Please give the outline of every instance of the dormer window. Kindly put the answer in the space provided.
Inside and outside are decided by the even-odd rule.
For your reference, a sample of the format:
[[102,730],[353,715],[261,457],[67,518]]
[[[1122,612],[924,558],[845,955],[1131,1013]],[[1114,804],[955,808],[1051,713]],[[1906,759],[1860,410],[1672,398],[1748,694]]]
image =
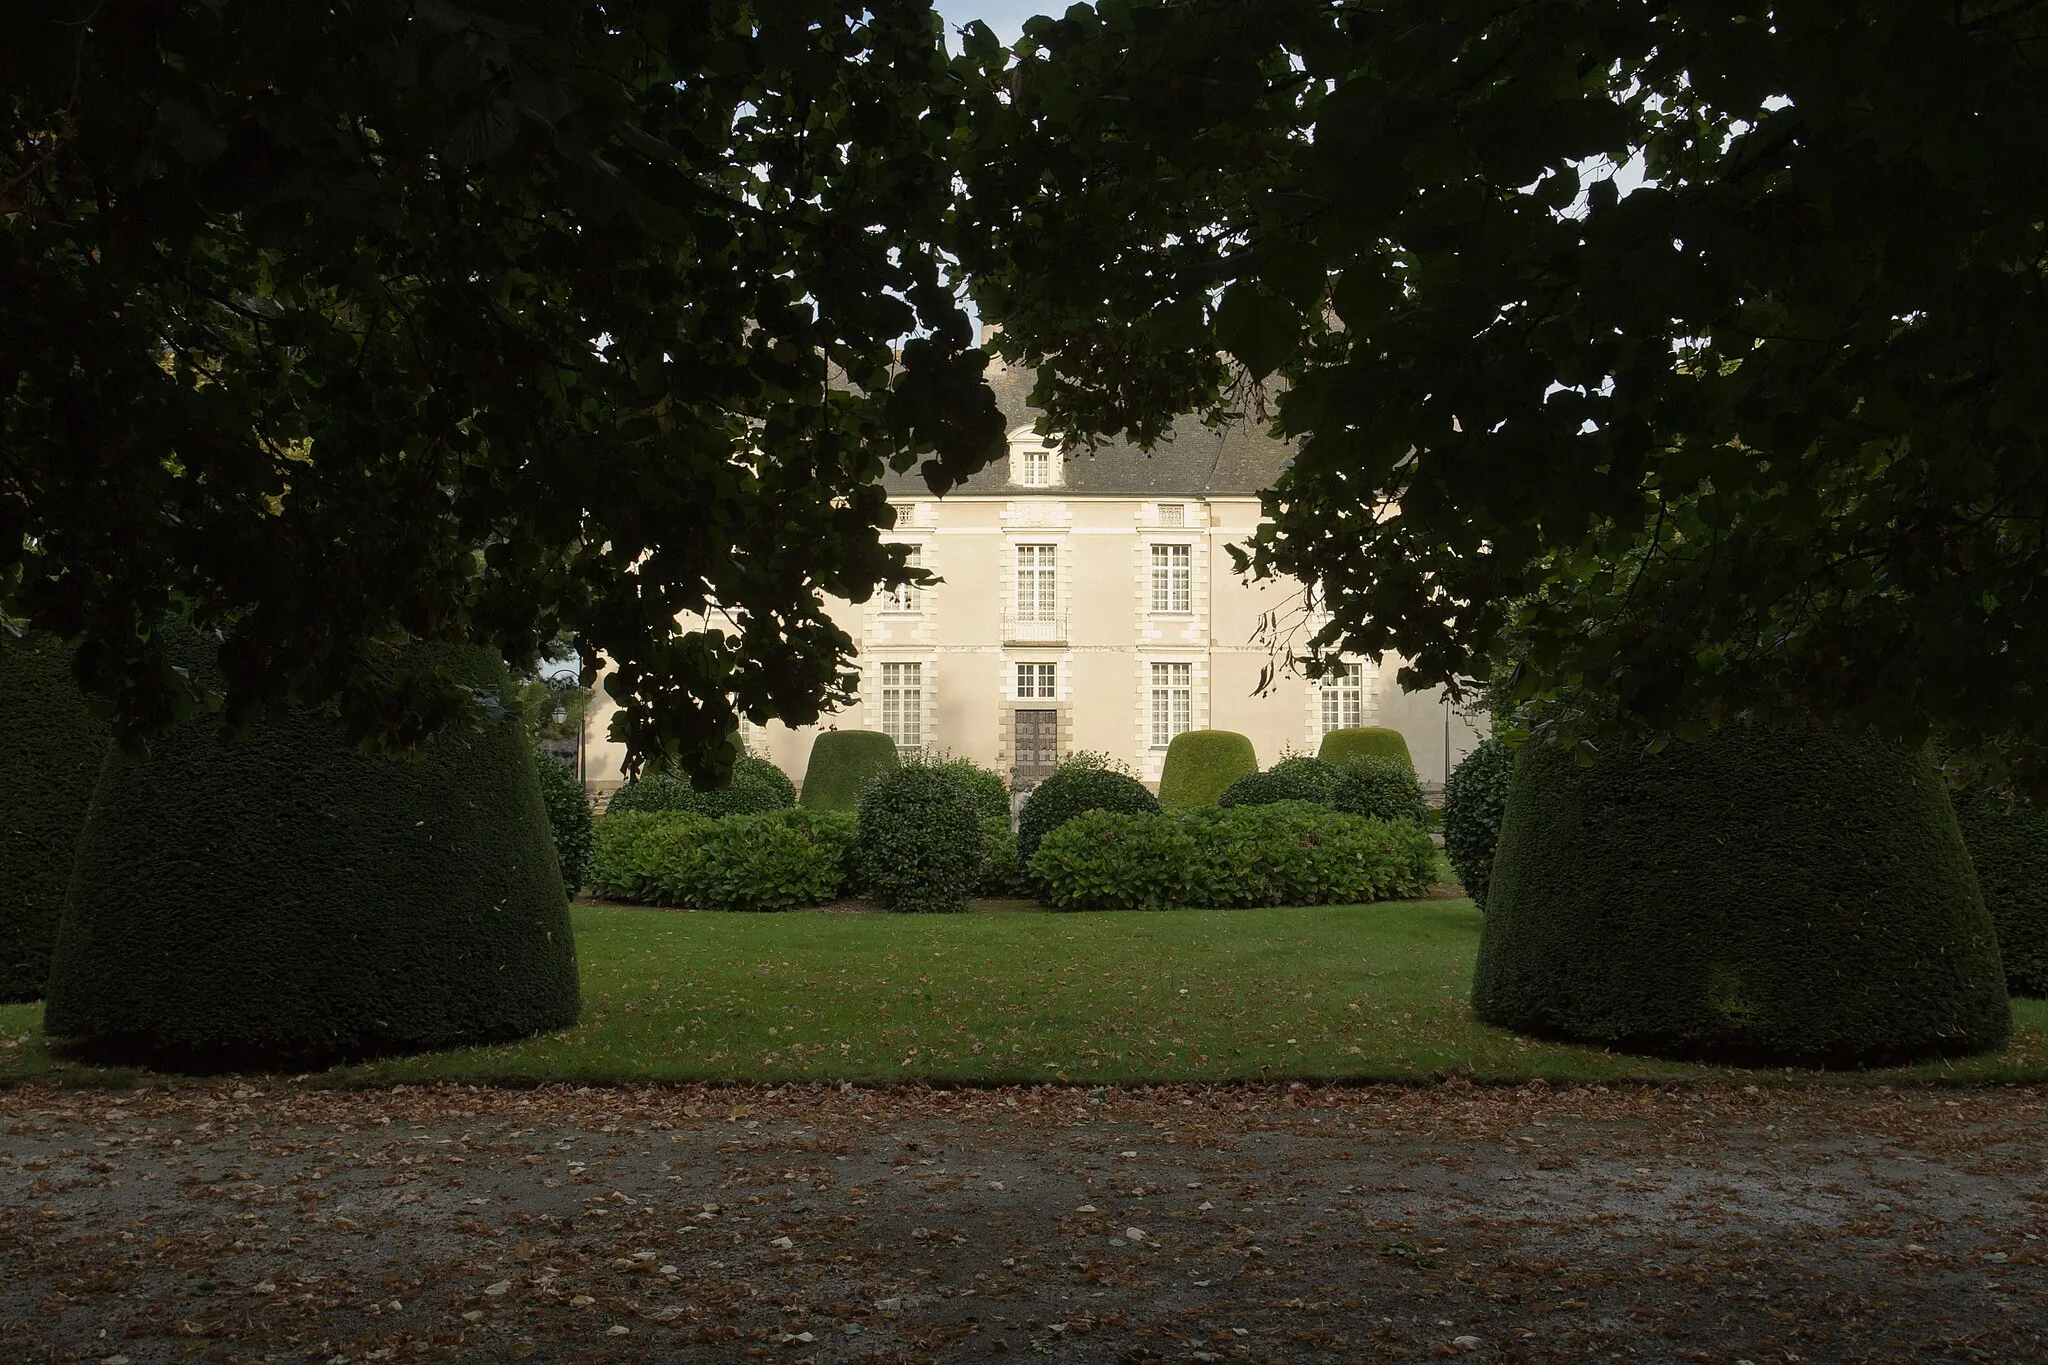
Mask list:
[[1010,436],[1011,484],[1026,488],[1048,488],[1062,484],[1062,463],[1058,455],[1032,430],[1024,428]]

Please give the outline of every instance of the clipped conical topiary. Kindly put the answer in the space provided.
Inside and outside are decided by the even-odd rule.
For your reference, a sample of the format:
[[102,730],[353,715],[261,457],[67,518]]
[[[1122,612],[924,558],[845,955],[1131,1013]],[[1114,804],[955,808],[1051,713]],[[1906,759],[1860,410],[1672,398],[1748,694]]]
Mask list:
[[1383,758],[1397,760],[1413,771],[1414,765],[1404,738],[1398,730],[1382,727],[1350,727],[1331,730],[1324,734],[1317,756],[1323,760],[1341,767],[1361,758]]
[[1215,806],[1225,790],[1239,778],[1258,771],[1257,756],[1251,739],[1241,734],[1224,730],[1185,731],[1173,738],[1164,759],[1158,793],[1162,807],[1169,809]]
[[2027,997],[2048,996],[2048,810],[1995,792],[1955,792],[1951,795],[1964,841],[1971,858],[1981,893],[1997,935],[2009,993]]
[[885,733],[863,730],[832,730],[817,734],[812,747],[798,804],[805,809],[857,811],[863,788],[878,774],[898,768],[901,764],[895,744]]
[[[517,718],[438,736],[417,760],[363,756],[347,744],[337,720],[297,710],[257,724],[245,739],[223,743],[204,716],[172,728],[141,763],[110,752],[102,769],[64,908],[46,1003],[46,1030],[91,1057],[191,1068],[307,1066],[350,1057],[507,1040],[574,1023],[578,1013],[578,981],[568,911],[529,744]],[[481,650],[436,646],[422,650],[477,687],[504,687],[504,665]]]
[[0,696],[6,700],[6,719],[0,722],[0,1003],[42,998],[73,855],[107,743],[107,727],[90,713],[71,676],[69,648],[35,637],[19,640],[0,632]]
[[2011,1018],[1996,942],[1945,793],[1926,755],[1830,731],[1724,730],[1697,744],[1675,744],[1656,756],[1606,755],[1587,768],[1556,746],[1527,745],[1517,760],[1498,841],[1475,977],[1473,1009],[1482,1021],[1516,1030],[1650,1052],[1744,1061],[1855,1065],[1996,1048],[2010,1036]]

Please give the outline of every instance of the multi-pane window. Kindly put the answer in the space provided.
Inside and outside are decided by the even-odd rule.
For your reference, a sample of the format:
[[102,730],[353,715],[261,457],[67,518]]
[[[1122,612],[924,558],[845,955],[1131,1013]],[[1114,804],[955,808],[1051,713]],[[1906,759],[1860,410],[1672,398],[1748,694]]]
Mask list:
[[[923,607],[922,589],[916,584],[906,583],[889,590],[883,599],[882,610],[889,614],[921,614]],[[921,567],[921,545],[908,545],[905,564],[912,569]]]
[[1342,664],[1337,671],[1325,675],[1321,684],[1322,729],[1326,733],[1334,729],[1358,727],[1364,725],[1364,688],[1362,664]]
[[1051,621],[1057,619],[1057,593],[1056,546],[1048,544],[1038,545],[1027,544],[1017,546],[1017,616],[1023,621]]
[[1053,456],[1051,451],[1042,446],[1022,446],[1015,449],[1013,456],[1013,475],[1015,482],[1025,487],[1050,487],[1053,482]]
[[1186,613],[1192,611],[1192,591],[1191,546],[1184,544],[1156,544],[1151,547],[1151,610],[1156,613]]
[[901,750],[917,750],[923,748],[922,711],[922,666],[918,663],[885,663],[881,666],[882,682],[882,729]]
[[1192,728],[1192,665],[1188,663],[1155,662],[1150,665],[1151,692],[1151,741],[1154,748],[1166,748],[1175,736]]
[[1019,700],[1054,699],[1057,695],[1057,665],[1053,663],[1017,663],[1016,668],[1016,695]]
[[1165,527],[1180,527],[1185,525],[1185,510],[1183,504],[1159,504],[1158,509],[1158,524]]

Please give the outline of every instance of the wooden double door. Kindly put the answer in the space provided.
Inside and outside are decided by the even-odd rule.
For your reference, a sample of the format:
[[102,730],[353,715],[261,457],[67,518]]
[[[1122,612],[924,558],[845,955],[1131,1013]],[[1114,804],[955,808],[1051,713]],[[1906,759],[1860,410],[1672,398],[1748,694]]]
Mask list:
[[1020,710],[1013,713],[1013,756],[1012,791],[1018,794],[1027,792],[1052,771],[1059,761],[1058,712],[1052,709]]

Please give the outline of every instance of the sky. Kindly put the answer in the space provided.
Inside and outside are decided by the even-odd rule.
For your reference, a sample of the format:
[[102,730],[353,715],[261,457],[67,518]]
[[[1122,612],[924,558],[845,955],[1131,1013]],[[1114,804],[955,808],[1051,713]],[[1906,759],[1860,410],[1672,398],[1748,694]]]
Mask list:
[[988,24],[1002,43],[1007,46],[1021,37],[1023,20],[1035,14],[1056,14],[1065,12],[1066,4],[1061,0],[938,0],[936,7],[947,22],[950,30],[978,19]]

